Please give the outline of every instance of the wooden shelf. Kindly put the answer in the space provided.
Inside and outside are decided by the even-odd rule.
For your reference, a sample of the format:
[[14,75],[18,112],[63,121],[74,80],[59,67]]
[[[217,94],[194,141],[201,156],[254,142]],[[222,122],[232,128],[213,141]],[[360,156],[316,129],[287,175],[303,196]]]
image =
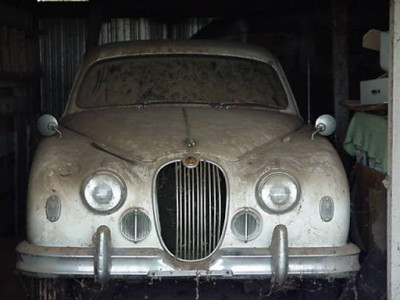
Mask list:
[[387,111],[388,109],[388,103],[365,104],[361,104],[359,100],[347,100],[346,102],[345,100],[344,106],[352,110],[361,111],[369,111],[373,112],[374,111]]

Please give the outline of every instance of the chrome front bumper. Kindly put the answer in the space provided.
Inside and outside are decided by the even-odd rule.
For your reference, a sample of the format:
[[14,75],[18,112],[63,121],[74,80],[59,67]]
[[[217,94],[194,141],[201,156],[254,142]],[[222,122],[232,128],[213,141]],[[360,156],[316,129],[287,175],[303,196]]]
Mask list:
[[280,285],[287,277],[318,277],[339,278],[348,277],[359,269],[358,255],[359,250],[354,244],[348,244],[342,247],[298,248],[288,248],[288,232],[283,224],[275,227],[270,247],[266,248],[225,248],[219,250],[207,261],[188,263],[177,261],[161,250],[144,248],[113,248],[111,244],[110,231],[106,226],[100,226],[94,236],[94,246],[89,248],[48,247],[36,246],[25,241],[18,245],[17,250],[18,256],[17,269],[30,276],[43,277],[71,276],[82,277],[93,277],[98,281],[103,282],[111,278],[130,278],[147,277],[151,278],[170,277],[214,277],[238,279],[245,278],[271,278]]

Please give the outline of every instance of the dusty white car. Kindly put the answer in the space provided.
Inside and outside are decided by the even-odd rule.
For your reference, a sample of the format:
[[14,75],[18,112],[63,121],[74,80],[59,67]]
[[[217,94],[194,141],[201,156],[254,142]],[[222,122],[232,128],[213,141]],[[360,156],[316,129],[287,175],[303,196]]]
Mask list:
[[[30,177],[27,214],[27,240],[19,244],[17,268],[23,273],[38,278],[70,276],[77,277],[92,277],[101,282],[114,278],[188,277],[239,278],[270,278],[280,284],[288,277],[347,277],[358,270],[358,248],[347,241],[350,215],[349,191],[345,173],[338,155],[328,141],[318,134],[312,137],[315,129],[305,124],[299,113],[289,85],[276,58],[264,49],[247,45],[205,41],[159,41],[122,43],[102,46],[87,55],[73,87],[66,110],[59,124],[50,116],[45,116],[39,121],[40,132],[51,137],[44,138],[37,150]],[[332,133],[332,120],[321,118],[316,127],[321,134]]]

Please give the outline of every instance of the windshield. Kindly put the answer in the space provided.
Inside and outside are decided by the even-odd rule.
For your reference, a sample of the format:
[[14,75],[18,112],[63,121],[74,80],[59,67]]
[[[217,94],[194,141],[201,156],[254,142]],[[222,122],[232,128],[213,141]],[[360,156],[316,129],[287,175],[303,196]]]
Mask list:
[[78,92],[77,105],[83,108],[90,108],[110,106],[135,105],[142,103],[161,102],[174,102],[218,104],[224,103],[243,104],[249,103],[262,105],[280,109],[286,108],[288,104],[287,96],[278,75],[271,65],[261,62],[252,60],[220,56],[201,56],[195,55],[165,56],[141,56],[102,61],[92,66],[85,75]]

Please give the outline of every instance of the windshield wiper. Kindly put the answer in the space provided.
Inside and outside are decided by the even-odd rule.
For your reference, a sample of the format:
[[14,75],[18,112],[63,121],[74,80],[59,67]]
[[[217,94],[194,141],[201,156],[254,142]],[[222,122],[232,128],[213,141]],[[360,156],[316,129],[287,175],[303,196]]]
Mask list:
[[140,108],[142,108],[153,105],[165,105],[172,104],[197,105],[220,106],[219,105],[219,103],[215,103],[199,101],[147,101],[143,102],[138,102],[131,105]]
[[222,102],[220,103],[214,102],[192,101],[160,101],[156,100],[154,101],[138,102],[131,105],[140,108],[142,108],[153,105],[165,105],[172,104],[195,105],[205,105],[213,107],[227,108],[235,106],[240,106],[253,107],[255,106],[276,109],[283,109],[284,107],[272,104],[269,104],[257,102]]
[[219,103],[218,106],[223,108],[224,107],[226,108],[236,106],[240,106],[251,107],[255,106],[268,108],[279,109],[285,109],[282,107],[277,105],[271,104],[262,103],[256,102],[221,102],[223,103]]

